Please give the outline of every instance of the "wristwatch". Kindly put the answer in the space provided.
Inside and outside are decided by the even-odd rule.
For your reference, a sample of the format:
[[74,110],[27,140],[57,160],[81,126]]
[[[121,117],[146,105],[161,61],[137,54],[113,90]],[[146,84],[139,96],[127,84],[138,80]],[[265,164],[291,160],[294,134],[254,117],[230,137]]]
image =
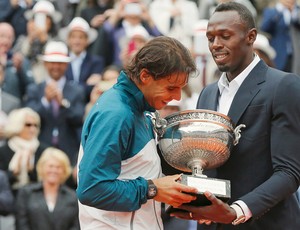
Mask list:
[[157,188],[153,182],[152,180],[147,180],[148,184],[148,186],[147,199],[153,199],[157,194]]
[[237,217],[236,219],[232,221],[233,226],[234,225],[237,225],[245,222],[246,221],[246,217],[242,209],[238,204],[234,203],[231,205],[229,206],[234,209],[236,213]]

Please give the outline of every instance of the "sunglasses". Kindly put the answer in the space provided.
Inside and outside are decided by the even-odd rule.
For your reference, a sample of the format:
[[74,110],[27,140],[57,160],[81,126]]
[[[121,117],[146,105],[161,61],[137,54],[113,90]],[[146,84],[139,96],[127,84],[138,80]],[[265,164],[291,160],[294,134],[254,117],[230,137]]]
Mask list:
[[25,127],[32,127],[32,126],[36,128],[40,127],[39,126],[38,124],[32,123],[25,123]]

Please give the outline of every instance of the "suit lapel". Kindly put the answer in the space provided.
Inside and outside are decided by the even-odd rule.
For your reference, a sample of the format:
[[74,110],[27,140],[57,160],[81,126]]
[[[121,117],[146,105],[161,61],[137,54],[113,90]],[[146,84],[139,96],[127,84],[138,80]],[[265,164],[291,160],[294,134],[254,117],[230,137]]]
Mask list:
[[211,91],[210,92],[210,96],[209,94],[208,99],[209,97],[208,102],[206,106],[208,107],[206,109],[217,111],[217,107],[220,94],[219,90],[218,85],[216,82],[212,87],[213,87]]
[[69,81],[74,80],[73,71],[72,70],[71,63],[69,63],[66,71],[65,75],[68,81],[69,80],[71,80]]
[[[214,84],[210,86],[212,88],[208,90],[204,93],[208,93],[204,95],[206,99],[204,103],[202,101],[201,106],[198,100],[197,104],[197,108],[206,109],[217,111],[218,102],[220,94],[220,93],[217,82],[216,84],[215,82]],[[200,97],[202,96],[201,94]]]
[[232,102],[231,106],[229,110],[228,115],[232,120],[234,124],[238,124],[238,122],[241,117],[255,96],[260,91],[261,87],[260,85],[265,81],[266,72],[268,67],[263,61],[260,61],[254,68],[246,78],[238,90]]
[[45,196],[44,195],[43,190],[40,191],[42,192],[37,193],[36,202],[39,203],[40,208],[41,206],[40,211],[41,213],[45,213],[42,215],[46,217],[45,218],[49,221],[46,222],[51,223],[52,223],[52,221],[51,212],[49,211]]
[[88,74],[88,70],[89,72],[91,68],[90,67],[89,57],[87,53],[81,65],[79,79],[79,81],[85,83],[88,77],[89,77]]
[[[52,213],[51,217],[54,222],[59,222],[56,220],[59,220],[61,217],[61,213],[63,213],[65,209],[64,204],[65,204],[64,201],[65,197],[62,196],[61,192],[61,188],[59,188],[59,189],[56,202],[55,207]],[[59,225],[56,223],[57,227]]]

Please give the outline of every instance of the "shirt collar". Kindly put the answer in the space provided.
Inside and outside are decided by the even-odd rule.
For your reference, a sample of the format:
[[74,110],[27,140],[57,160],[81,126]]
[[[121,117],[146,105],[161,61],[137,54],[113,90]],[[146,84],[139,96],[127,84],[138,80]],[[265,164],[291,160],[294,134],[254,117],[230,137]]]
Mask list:
[[86,51],[82,51],[79,55],[74,54],[76,53],[70,52],[70,56],[71,60],[77,59],[84,60],[84,59],[86,56],[87,52]]
[[127,102],[133,106],[135,106],[138,110],[142,112],[147,111],[153,112],[156,110],[151,106],[149,105],[145,98],[143,94],[133,81],[127,75],[124,71],[121,71],[119,78],[118,76],[118,81],[116,85],[114,87],[117,89],[121,88],[127,92],[130,96],[129,97],[130,100]]
[[218,82],[218,87],[221,95],[225,88],[228,88],[232,86],[237,86],[235,87],[239,88],[245,79],[260,60],[260,59],[257,54],[254,54],[254,58],[252,62],[236,77],[230,82],[228,80],[226,76],[226,72],[223,72]]

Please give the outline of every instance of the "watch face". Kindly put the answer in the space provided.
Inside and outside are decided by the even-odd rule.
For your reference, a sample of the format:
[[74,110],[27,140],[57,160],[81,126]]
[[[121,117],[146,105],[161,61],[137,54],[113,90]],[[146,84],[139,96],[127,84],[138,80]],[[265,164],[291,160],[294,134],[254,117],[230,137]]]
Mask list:
[[156,189],[154,188],[150,188],[149,191],[149,195],[151,196],[155,196],[156,194]]
[[156,196],[157,190],[155,185],[154,184],[150,184],[148,188],[148,198],[151,199]]

